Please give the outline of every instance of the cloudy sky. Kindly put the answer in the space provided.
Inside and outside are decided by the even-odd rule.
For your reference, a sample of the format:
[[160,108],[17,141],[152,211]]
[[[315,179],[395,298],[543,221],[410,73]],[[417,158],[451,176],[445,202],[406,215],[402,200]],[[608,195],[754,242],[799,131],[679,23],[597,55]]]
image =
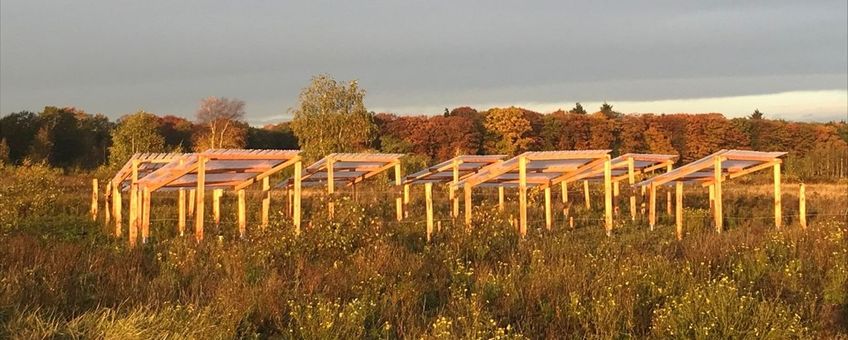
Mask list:
[[563,1],[169,1],[57,1],[3,0],[0,4],[0,114],[23,110],[38,110],[45,105],[74,106],[115,117],[138,110],[192,117],[200,99],[209,96],[237,97],[246,101],[249,121],[257,125],[289,118],[288,111],[312,75],[326,72],[338,79],[356,79],[367,90],[366,105],[370,110],[412,114],[437,114],[447,107],[469,105],[478,108],[517,105],[544,112],[571,107],[576,100],[593,110],[604,100],[623,112],[721,112],[729,116],[748,115],[756,107],[774,119],[815,120],[848,120],[848,1],[621,1],[567,2]]

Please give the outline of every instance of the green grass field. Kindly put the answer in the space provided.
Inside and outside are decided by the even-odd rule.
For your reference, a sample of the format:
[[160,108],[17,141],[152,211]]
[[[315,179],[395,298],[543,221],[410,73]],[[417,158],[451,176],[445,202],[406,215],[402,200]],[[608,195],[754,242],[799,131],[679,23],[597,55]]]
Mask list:
[[[89,220],[90,175],[66,176],[42,167],[0,167],[0,338],[311,338],[660,338],[848,338],[848,184],[810,184],[807,189],[810,228],[801,231],[797,217],[797,184],[784,184],[784,229],[773,228],[771,192],[755,180],[727,184],[724,203],[728,230],[718,235],[710,226],[705,191],[687,194],[685,240],[675,241],[673,219],[665,214],[665,193],[660,195],[658,228],[650,232],[643,220],[632,224],[624,211],[617,219],[613,237],[604,236],[600,211],[571,208],[576,224],[572,230],[558,213],[553,231],[544,230],[538,196],[531,197],[531,227],[526,240],[518,238],[509,213],[498,213],[492,195],[480,195],[472,229],[450,220],[445,192],[436,192],[441,229],[429,245],[425,240],[422,195],[415,190],[409,218],[403,223],[394,222],[393,197],[383,189],[363,190],[358,201],[340,198],[334,220],[326,218],[323,197],[313,196],[303,200],[308,227],[297,237],[282,212],[283,199],[274,195],[272,225],[264,231],[251,222],[246,240],[237,240],[232,196],[224,197],[222,225],[208,225],[203,243],[176,234],[174,194],[154,195],[150,242],[129,250],[126,238],[114,239],[114,227]],[[249,221],[257,221],[258,199],[251,197]]]

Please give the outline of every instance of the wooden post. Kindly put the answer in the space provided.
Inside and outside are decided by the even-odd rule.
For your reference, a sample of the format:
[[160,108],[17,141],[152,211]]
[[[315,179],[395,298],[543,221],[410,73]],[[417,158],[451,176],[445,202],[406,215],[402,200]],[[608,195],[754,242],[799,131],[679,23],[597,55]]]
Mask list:
[[451,185],[449,191],[450,195],[450,199],[452,202],[452,217],[456,218],[459,214],[459,200],[455,193],[456,187],[455,187],[459,180],[459,163],[457,159],[453,161],[452,173],[453,177],[452,181],[453,185]]
[[148,187],[145,186],[142,191],[142,227],[141,229],[142,243],[146,243],[149,237],[150,215],[150,207],[151,193]]
[[[666,208],[667,215],[670,216],[672,215],[672,197],[671,188],[669,188],[666,192],[666,197],[667,201]],[[669,163],[666,169],[666,173],[672,171],[673,164]]]
[[604,190],[605,212],[605,228],[607,236],[611,236],[612,231],[613,227],[613,213],[611,179],[611,160],[608,154],[604,163]]
[[551,190],[550,186],[548,186],[544,189],[545,201],[545,215],[546,229],[551,231],[552,227],[552,222],[551,199]]
[[295,233],[299,235],[301,231],[301,181],[302,165],[302,161],[298,160],[294,166],[294,178],[293,209],[293,224],[295,229]]
[[426,234],[428,243],[431,241],[431,236],[433,232],[434,223],[433,219],[434,213],[433,209],[432,192],[432,183],[428,182],[425,185],[426,214],[427,223],[427,227]]
[[522,238],[526,237],[527,229],[527,176],[526,170],[527,164],[527,160],[525,156],[519,156],[519,232]]
[[184,236],[186,224],[186,194],[184,189],[180,189],[178,199],[178,229],[180,237]]
[[115,233],[116,237],[121,237],[122,233],[122,201],[120,183],[117,183],[112,186],[113,212],[115,223]]
[[137,240],[138,210],[139,206],[138,197],[138,184],[131,184],[130,191],[129,223],[128,224],[128,237],[129,245],[132,249],[135,245]]
[[641,195],[641,208],[640,210],[642,215],[644,216],[646,211],[646,197],[647,193],[646,192],[647,188],[646,186],[642,186],[640,187]]
[[591,205],[589,188],[589,184],[588,180],[584,180],[583,183],[584,195],[585,207],[588,211],[589,210],[591,209]]
[[656,223],[656,187],[654,183],[650,183],[649,194],[649,220],[650,230],[654,230],[654,227]]
[[710,184],[708,188],[709,192],[709,206],[710,212],[714,217],[714,212],[715,188],[714,184]]
[[714,221],[715,227],[717,232],[721,233],[723,229],[722,195],[722,161],[721,157],[714,157]]
[[401,169],[401,164],[398,160],[394,166],[395,180],[395,189],[398,193],[396,200],[396,217],[397,221],[401,221],[403,218],[403,211],[401,189],[402,184]]
[[189,191],[188,206],[188,216],[194,216],[195,207],[196,201],[196,189],[190,189]]
[[614,181],[612,182],[613,186],[613,201],[612,199],[613,210],[616,216],[618,216],[619,209],[619,205],[618,203],[620,194],[620,190],[619,181]]
[[779,229],[782,227],[782,212],[781,177],[781,167],[780,163],[776,163],[773,168],[774,186],[774,209],[775,227]]
[[220,224],[220,200],[223,194],[223,190],[221,189],[214,189],[212,198],[213,200],[213,216],[216,226]]
[[676,236],[678,240],[682,240],[683,234],[683,184],[680,180],[675,183],[676,195],[676,205],[675,209],[676,225]]
[[203,240],[204,236],[204,209],[205,181],[205,163],[206,159],[202,156],[198,156],[197,180],[196,193],[195,229],[195,236],[197,241]]
[[471,227],[472,215],[472,189],[469,183],[465,183],[464,188],[464,203],[465,219],[465,223],[467,227]]
[[287,216],[291,218],[293,214],[293,204],[294,190],[292,189],[288,189],[287,187]]
[[269,216],[271,195],[270,186],[270,181],[269,177],[264,177],[262,181],[262,188],[263,194],[261,210],[261,226],[264,230],[269,224]]
[[245,193],[244,189],[240,189],[237,193],[238,197],[238,225],[240,238],[244,238],[246,231],[246,223],[245,200]]
[[331,220],[334,216],[334,195],[335,191],[334,172],[334,161],[333,157],[327,157],[326,161],[327,167],[327,182],[328,204],[328,211],[329,217]]
[[407,218],[409,214],[410,191],[410,186],[409,184],[405,184],[403,190],[403,202],[404,208],[403,206],[404,214],[404,218]]
[[90,214],[93,222],[97,220],[98,208],[98,181],[96,178],[92,180],[92,190],[91,199]]
[[498,207],[500,212],[506,211],[505,210],[505,188],[499,185],[498,190]]
[[[104,196],[104,225],[108,226],[111,222],[111,218],[110,201],[107,197]],[[111,191],[111,181],[107,181],[106,186],[103,191],[105,196],[112,192]]]
[[569,202],[568,192],[567,183],[566,181],[562,181],[561,183],[560,181],[561,189],[561,200],[563,204],[565,204]]
[[636,200],[635,189],[632,187],[635,183],[635,172],[634,168],[636,163],[632,157],[628,157],[627,161],[628,169],[628,183],[630,187],[629,190],[630,193],[629,202],[631,218],[631,222],[636,220],[636,211],[637,207]]
[[801,182],[799,189],[799,210],[800,222],[802,229],[807,229],[806,203],[805,184]]

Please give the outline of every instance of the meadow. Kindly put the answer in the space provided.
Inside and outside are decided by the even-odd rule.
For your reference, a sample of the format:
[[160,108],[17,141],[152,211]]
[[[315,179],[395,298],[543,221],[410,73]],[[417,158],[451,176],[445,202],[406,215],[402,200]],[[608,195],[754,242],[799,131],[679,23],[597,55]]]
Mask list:
[[[114,226],[91,220],[88,214],[91,176],[107,178],[105,173],[68,174],[41,166],[0,167],[0,338],[301,338],[305,339],[402,338],[452,339],[467,338],[848,338],[848,183],[808,183],[809,228],[803,231],[798,224],[797,181],[787,177],[783,189],[784,228],[774,228],[769,178],[736,180],[725,188],[726,231],[720,234],[711,229],[705,189],[685,196],[686,235],[682,241],[675,240],[673,218],[664,214],[665,199],[659,200],[659,225],[651,232],[643,220],[630,223],[628,213],[618,214],[613,237],[604,236],[601,211],[572,206],[574,229],[558,214],[553,230],[544,230],[538,195],[531,196],[531,228],[526,239],[520,239],[512,224],[513,201],[504,214],[498,211],[492,195],[479,194],[471,229],[451,220],[445,192],[436,193],[441,227],[431,243],[426,242],[421,188],[415,190],[408,219],[395,222],[392,191],[378,179],[356,199],[338,198],[335,219],[326,217],[326,197],[316,194],[304,199],[307,226],[300,236],[294,234],[282,210],[283,198],[273,196],[271,225],[264,230],[250,223],[246,239],[238,240],[231,196],[224,199],[221,226],[207,226],[207,239],[198,244],[190,233],[183,237],[177,235],[174,197],[164,194],[153,200],[151,241],[130,250],[125,238],[115,239]],[[249,199],[250,221],[258,221],[258,198]]]

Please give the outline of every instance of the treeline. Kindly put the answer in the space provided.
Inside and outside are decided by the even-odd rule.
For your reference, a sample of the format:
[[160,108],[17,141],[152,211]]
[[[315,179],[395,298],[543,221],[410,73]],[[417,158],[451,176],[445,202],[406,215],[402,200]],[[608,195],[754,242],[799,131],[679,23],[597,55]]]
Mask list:
[[[766,119],[757,111],[751,117],[727,119],[720,114],[621,114],[605,103],[597,113],[588,113],[578,104],[571,110],[543,114],[517,107],[497,108],[481,111],[468,107],[459,107],[435,116],[401,116],[389,113],[367,113],[361,103],[361,91],[353,83],[347,87],[327,78],[319,78],[301,96],[301,107],[295,110],[294,122],[284,122],[259,128],[249,126],[244,121],[244,101],[212,97],[202,100],[194,121],[170,115],[160,116],[142,111],[124,116],[115,122],[100,114],[90,114],[75,108],[46,107],[39,113],[25,111],[9,114],[0,119],[0,161],[7,163],[44,162],[57,168],[90,169],[109,164],[121,165],[135,152],[185,152],[217,148],[246,148],[301,149],[312,158],[334,151],[370,150],[415,154],[421,162],[431,163],[461,154],[501,154],[514,155],[524,151],[543,150],[611,149],[615,155],[629,152],[678,154],[680,165],[695,160],[718,150],[731,148],[789,152],[784,166],[788,175],[804,179],[831,179],[848,177],[848,126],[845,122],[821,123],[805,123]],[[348,91],[337,96],[355,98],[340,108],[345,113],[325,114],[340,110],[339,101],[320,102],[326,89]]]

